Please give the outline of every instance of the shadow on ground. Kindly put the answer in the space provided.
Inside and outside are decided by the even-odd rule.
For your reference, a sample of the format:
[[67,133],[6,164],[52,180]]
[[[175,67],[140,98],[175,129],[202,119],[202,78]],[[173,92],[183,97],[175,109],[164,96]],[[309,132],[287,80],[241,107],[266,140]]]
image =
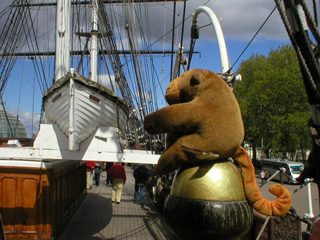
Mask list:
[[[112,216],[113,210],[111,200],[94,193],[89,193],[84,200],[81,207],[86,211],[78,211],[76,212],[67,226],[68,229],[64,229],[62,234],[56,238],[60,240],[69,239],[67,240],[76,239],[81,233],[81,239],[95,240],[100,239],[105,239],[105,238],[93,235],[99,232],[103,229],[110,223]],[[101,206],[101,208],[97,212],[97,206]],[[107,240],[112,240],[111,238]]]

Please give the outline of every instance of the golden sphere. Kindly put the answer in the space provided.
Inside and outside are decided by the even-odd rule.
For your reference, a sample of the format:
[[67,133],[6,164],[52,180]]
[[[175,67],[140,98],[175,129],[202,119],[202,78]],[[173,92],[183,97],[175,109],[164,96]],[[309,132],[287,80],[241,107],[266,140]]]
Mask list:
[[238,168],[229,160],[223,159],[225,160],[219,160],[182,166],[178,171],[173,182],[171,195],[176,197],[201,200],[220,201],[233,201],[246,200],[244,189],[243,180]]

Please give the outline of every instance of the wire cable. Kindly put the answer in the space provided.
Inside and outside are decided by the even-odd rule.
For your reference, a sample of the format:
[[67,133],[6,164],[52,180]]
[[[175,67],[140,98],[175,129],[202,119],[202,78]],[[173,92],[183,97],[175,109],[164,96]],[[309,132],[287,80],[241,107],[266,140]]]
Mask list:
[[278,7],[274,7],[274,8],[263,23],[254,35],[247,45],[241,53],[234,63],[226,73],[230,73],[232,69],[244,53],[247,49],[258,34],[262,28],[263,28],[265,24],[269,19],[273,13],[277,8]]

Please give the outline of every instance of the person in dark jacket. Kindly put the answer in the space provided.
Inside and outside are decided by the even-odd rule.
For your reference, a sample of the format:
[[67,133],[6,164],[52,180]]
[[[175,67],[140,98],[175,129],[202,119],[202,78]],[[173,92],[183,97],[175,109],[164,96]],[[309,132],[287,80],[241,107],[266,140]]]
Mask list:
[[96,186],[99,186],[100,180],[100,175],[102,170],[100,162],[96,162],[95,165],[94,169],[95,179]]
[[110,168],[111,168],[114,163],[112,162],[107,162],[106,165],[106,174],[107,172],[106,184],[108,187],[112,187],[112,180],[109,175],[108,173]]
[[135,179],[135,188],[134,199],[134,203],[137,203],[143,206],[143,201],[144,193],[146,182],[149,176],[149,172],[148,168],[145,165],[141,164],[143,165],[139,165],[134,171],[133,175]]
[[112,187],[112,195],[111,199],[113,203],[115,202],[118,204],[120,204],[122,193],[123,185],[125,184],[126,180],[126,173],[124,167],[124,166],[119,163],[116,163],[109,169],[108,174],[112,181],[113,186]]

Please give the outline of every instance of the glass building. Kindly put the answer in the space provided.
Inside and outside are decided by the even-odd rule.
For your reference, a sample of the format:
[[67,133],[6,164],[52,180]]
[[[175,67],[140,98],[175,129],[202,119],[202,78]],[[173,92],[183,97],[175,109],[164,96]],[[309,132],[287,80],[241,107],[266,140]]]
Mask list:
[[26,130],[21,122],[18,117],[6,112],[3,106],[2,100],[0,98],[0,138],[27,138]]

